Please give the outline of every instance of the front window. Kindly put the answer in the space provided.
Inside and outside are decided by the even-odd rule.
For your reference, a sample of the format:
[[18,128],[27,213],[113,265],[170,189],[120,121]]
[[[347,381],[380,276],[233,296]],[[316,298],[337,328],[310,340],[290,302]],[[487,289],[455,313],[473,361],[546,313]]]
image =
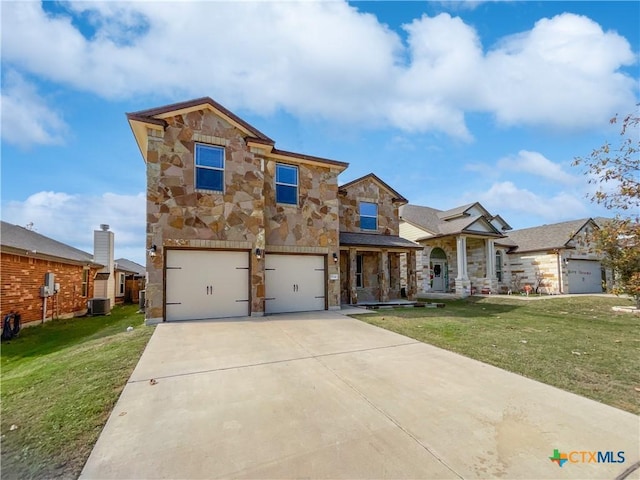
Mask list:
[[279,203],[297,205],[298,201],[298,168],[290,165],[276,164],[276,202]]
[[497,280],[502,283],[502,252],[500,251],[496,251],[495,256],[495,267]]
[[195,149],[195,161],[196,189],[216,191],[222,192],[224,189],[224,148],[210,145],[196,144]]
[[360,202],[360,228],[363,230],[368,230],[377,231],[377,225],[378,213],[377,204],[365,202]]
[[118,295],[119,296],[124,296],[125,290],[125,275],[124,273],[120,273],[119,276]]
[[362,288],[363,286],[363,256],[359,254],[359,255],[356,256],[356,287]]
[[86,297],[88,296],[88,286],[89,274],[89,270],[88,268],[84,268],[82,274],[82,275],[81,296]]

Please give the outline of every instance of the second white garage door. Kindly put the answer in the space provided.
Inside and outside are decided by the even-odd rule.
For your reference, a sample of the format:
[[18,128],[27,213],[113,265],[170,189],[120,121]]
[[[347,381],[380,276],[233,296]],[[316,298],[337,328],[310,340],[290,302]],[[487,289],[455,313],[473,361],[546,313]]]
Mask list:
[[265,313],[278,313],[323,310],[325,309],[325,261],[323,256],[305,255],[267,254],[265,258]]
[[249,252],[193,250],[167,250],[166,279],[166,320],[181,320],[204,319],[244,316],[249,315]]
[[567,273],[569,294],[587,293],[602,293],[602,276],[601,265],[599,261],[577,260],[568,259]]

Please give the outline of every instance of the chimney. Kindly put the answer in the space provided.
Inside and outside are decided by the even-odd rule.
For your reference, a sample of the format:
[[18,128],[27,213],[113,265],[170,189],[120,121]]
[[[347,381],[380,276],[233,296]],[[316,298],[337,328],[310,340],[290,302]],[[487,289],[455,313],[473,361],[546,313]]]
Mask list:
[[95,284],[95,297],[109,298],[113,306],[115,302],[115,283],[114,260],[114,233],[109,230],[109,225],[105,224],[100,224],[100,230],[94,230],[94,262],[105,266],[98,273]]

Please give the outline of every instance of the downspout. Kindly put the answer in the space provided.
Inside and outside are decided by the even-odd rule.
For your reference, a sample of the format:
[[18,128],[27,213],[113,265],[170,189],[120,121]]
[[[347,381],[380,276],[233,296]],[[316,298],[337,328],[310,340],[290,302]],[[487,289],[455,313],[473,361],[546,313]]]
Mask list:
[[562,268],[562,264],[561,260],[560,251],[558,248],[556,251],[557,258],[558,278],[558,290],[560,294],[563,294],[563,285]]

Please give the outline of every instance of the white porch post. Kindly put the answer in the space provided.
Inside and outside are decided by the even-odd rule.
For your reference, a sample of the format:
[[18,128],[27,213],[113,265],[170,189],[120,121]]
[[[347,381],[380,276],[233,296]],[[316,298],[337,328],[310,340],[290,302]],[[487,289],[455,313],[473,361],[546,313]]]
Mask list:
[[486,277],[491,280],[495,278],[496,274],[495,265],[495,245],[494,240],[490,239],[486,239]]
[[496,255],[495,248],[495,240],[491,239],[486,239],[486,277],[485,286],[489,288],[492,293],[497,293],[498,285],[496,274],[495,255]]
[[467,271],[467,267],[466,236],[461,235],[456,238],[456,245],[457,249],[456,253],[457,261],[457,275],[455,281],[455,286],[456,294],[466,296],[470,294],[470,284]]

